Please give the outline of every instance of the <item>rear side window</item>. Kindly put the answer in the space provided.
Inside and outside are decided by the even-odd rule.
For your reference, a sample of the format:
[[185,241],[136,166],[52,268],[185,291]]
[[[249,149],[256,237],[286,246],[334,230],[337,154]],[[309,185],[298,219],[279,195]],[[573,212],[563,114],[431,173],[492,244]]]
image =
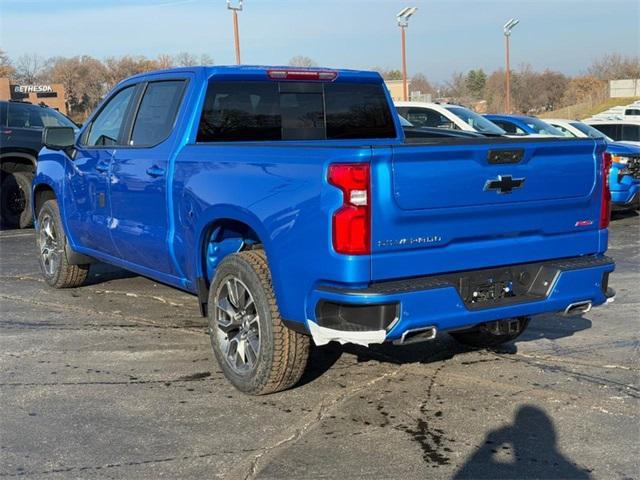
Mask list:
[[170,135],[180,103],[184,86],[184,81],[165,81],[148,83],[138,111],[131,136],[130,145],[137,146],[150,146],[158,144]]
[[8,126],[18,128],[43,128],[44,126],[38,110],[41,108],[28,104],[14,103],[10,103],[8,110]]
[[395,127],[382,85],[290,82],[211,82],[208,88],[197,137],[197,142],[345,139],[392,138],[396,136]]
[[326,122],[327,138],[331,139],[386,138],[394,138],[396,134],[386,97],[383,92],[380,85],[372,84],[363,84],[357,85],[336,83],[325,85]]
[[612,124],[596,124],[592,126],[609,137],[610,137],[615,141],[621,140],[621,136],[620,125]]
[[640,141],[640,125],[622,125],[622,140],[631,141]]

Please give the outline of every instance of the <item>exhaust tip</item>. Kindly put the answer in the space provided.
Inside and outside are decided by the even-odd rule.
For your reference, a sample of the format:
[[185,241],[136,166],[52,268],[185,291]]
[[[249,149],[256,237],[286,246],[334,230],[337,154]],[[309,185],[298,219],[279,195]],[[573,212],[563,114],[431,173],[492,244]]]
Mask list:
[[586,313],[590,311],[592,307],[592,301],[583,301],[579,302],[573,303],[567,306],[563,312],[564,317],[565,316],[580,315]]
[[400,339],[394,341],[394,344],[400,345],[404,345],[424,341],[435,339],[437,332],[436,326],[429,326],[415,329],[408,330],[403,333]]

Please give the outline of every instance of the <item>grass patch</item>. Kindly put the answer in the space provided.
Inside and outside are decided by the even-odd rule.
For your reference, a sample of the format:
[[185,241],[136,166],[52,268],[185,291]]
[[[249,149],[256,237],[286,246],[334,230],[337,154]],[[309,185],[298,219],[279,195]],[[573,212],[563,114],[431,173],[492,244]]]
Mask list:
[[640,100],[640,97],[621,97],[619,98],[609,98],[601,102],[595,103],[586,102],[543,113],[539,115],[542,118],[551,118],[584,119],[605,111],[616,106],[625,106],[634,102],[635,101]]

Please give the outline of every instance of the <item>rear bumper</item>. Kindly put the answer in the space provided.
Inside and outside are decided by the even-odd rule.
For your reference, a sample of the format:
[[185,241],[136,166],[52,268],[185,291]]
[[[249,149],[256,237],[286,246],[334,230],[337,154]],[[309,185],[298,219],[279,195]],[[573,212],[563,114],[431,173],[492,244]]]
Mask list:
[[[345,342],[353,332],[377,332],[371,339],[396,340],[409,330],[432,327],[442,331],[466,328],[482,323],[496,320],[564,311],[569,305],[589,300],[594,305],[602,305],[613,293],[608,287],[608,274],[616,268],[612,259],[602,255],[596,255],[518,265],[496,269],[488,269],[376,283],[363,290],[323,286],[313,291],[307,301],[307,328],[312,334],[321,327],[329,340],[340,340],[340,332],[345,332]],[[520,289],[518,295],[475,303],[475,284],[484,296],[488,284],[481,279],[501,279],[499,286],[512,285],[505,278],[514,278],[513,286]],[[533,276],[521,285],[515,285],[523,271]]]

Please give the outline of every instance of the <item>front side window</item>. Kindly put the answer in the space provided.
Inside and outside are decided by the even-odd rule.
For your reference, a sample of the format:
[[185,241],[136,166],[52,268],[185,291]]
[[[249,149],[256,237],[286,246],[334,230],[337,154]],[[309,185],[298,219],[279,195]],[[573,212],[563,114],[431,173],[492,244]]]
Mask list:
[[331,84],[296,82],[221,82],[210,82],[205,100],[197,137],[197,142],[303,140],[386,138],[395,138],[395,127],[382,85],[376,84]]
[[166,139],[171,132],[180,103],[184,86],[184,81],[178,80],[176,81],[162,81],[149,83],[146,89],[136,116],[131,138],[130,145],[137,146],[150,146],[155,145]]
[[85,144],[88,146],[110,146],[118,144],[130,102],[133,96],[136,86],[129,86],[120,91],[113,96],[99,113],[90,126],[89,133]]

